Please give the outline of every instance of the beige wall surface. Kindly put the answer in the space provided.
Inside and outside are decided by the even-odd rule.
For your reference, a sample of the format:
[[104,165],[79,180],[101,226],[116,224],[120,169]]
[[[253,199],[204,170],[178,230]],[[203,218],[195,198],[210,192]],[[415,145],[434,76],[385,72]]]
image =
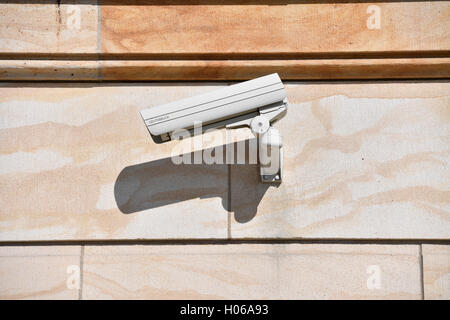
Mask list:
[[263,237],[284,238],[299,237],[303,238],[416,239],[448,239],[450,235],[450,95],[449,82],[421,83],[380,83],[357,84],[320,84],[300,83],[287,85],[288,98],[291,104],[287,116],[275,125],[282,131],[285,156],[284,182],[277,188],[265,186],[257,183],[256,168],[252,171],[244,166],[231,166],[231,208],[235,217],[231,222],[231,238],[259,238]]
[[[0,9],[2,20],[0,27],[0,54],[51,55],[86,55],[99,53],[120,55],[143,54],[247,54],[251,56],[270,54],[281,57],[291,54],[299,55],[316,54],[331,56],[337,53],[356,53],[395,56],[391,53],[403,55],[427,52],[444,52],[450,49],[448,14],[450,10],[448,1],[376,1],[372,3],[362,2],[331,2],[315,1],[307,2],[257,1],[250,3],[235,1],[225,3],[210,1],[197,1],[193,3],[178,1],[141,1],[135,2],[115,0],[53,1],[38,1],[17,0],[10,3],[3,3]],[[374,3],[380,12],[378,23],[374,23]]]
[[276,72],[284,79],[356,79],[441,78],[450,76],[450,6],[448,1],[270,1],[179,1],[153,0],[133,1],[107,0],[60,1],[52,0],[42,1],[16,0],[0,5],[0,80],[135,80],[241,80]]
[[[274,125],[283,133],[285,158],[284,182],[278,187],[259,183],[258,167],[253,164],[173,164],[171,155],[191,154],[187,148],[192,142],[196,152],[254,139],[247,128],[229,131],[226,140],[224,130],[181,142],[154,145],[139,115],[139,110],[225,86],[230,83],[0,83],[0,299],[115,299],[251,299],[450,299],[448,278],[450,253],[446,244],[450,235],[449,202],[450,118],[450,86],[448,81],[394,81],[352,82],[286,82],[289,104],[287,116]],[[105,243],[101,247],[87,241],[123,241],[118,244]],[[73,245],[58,245],[59,241],[74,241]],[[265,244],[251,243],[250,239],[263,240]],[[270,243],[274,239],[295,243]],[[141,245],[126,245],[129,239]]]
[[11,299],[79,299],[80,270],[81,246],[59,246],[16,246],[0,247],[0,300]]
[[85,246],[80,252],[80,246],[38,246],[26,247],[16,246],[0,248],[0,299],[421,299],[421,291],[419,245],[266,244],[242,244],[214,245],[202,244],[198,245],[119,245]]
[[[419,252],[417,245],[404,246],[374,245],[268,244],[230,244],[232,245],[154,246],[89,246],[85,248],[83,298],[88,299],[295,299],[421,299]],[[379,282],[371,280],[375,277],[379,277]]]
[[423,251],[422,249],[423,259],[424,281],[424,286],[425,290],[424,294],[426,299],[445,299],[450,300],[450,246],[446,245],[423,245]]
[[[450,235],[450,182],[449,175],[450,145],[450,83],[441,81],[428,82],[320,83],[287,83],[287,93],[290,103],[287,116],[274,125],[283,133],[285,160],[284,182],[279,186],[260,184],[256,165],[227,164],[173,164],[170,156],[187,153],[179,143],[154,144],[139,114],[139,110],[218,88],[227,84],[102,84],[88,83],[52,84],[4,83],[0,85],[0,241],[52,240],[169,239],[223,239],[270,238],[351,239],[448,239]],[[253,138],[249,129],[232,130],[226,141],[212,139],[223,137],[224,131],[195,138],[197,150]]]
[[[450,1],[334,1],[90,0],[0,1],[0,82],[0,105],[0,299],[450,299],[450,5]],[[249,161],[248,148],[255,140],[249,129],[221,130],[181,142],[153,143],[139,114],[141,110],[277,71],[286,86],[289,105],[287,116],[275,124],[284,139],[284,179],[281,185],[261,184],[256,164],[173,164],[171,155],[202,156],[247,142],[245,155],[238,159]]]

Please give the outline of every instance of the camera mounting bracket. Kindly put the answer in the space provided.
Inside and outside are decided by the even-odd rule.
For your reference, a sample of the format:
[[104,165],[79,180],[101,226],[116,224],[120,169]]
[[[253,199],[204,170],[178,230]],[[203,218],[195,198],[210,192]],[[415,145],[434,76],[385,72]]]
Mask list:
[[274,104],[259,108],[256,116],[251,118],[247,118],[243,120],[226,125],[227,129],[235,128],[245,126],[249,127],[258,140],[258,158],[260,166],[260,171],[261,181],[266,183],[281,182],[283,173],[283,154],[282,137],[278,130],[270,125],[281,117],[287,111],[287,99],[285,99],[280,103]]

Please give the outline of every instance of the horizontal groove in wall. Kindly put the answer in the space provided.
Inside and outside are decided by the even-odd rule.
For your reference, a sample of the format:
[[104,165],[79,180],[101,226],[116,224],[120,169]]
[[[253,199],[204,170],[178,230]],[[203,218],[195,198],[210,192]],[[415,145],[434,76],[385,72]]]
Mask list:
[[445,78],[450,77],[450,58],[393,58],[391,59],[320,59],[264,60],[28,60],[0,60],[0,80],[5,81],[126,81],[207,80],[244,80],[276,72],[285,80],[385,79],[400,79],[417,78],[422,79]]
[[199,60],[203,61],[212,60],[289,60],[312,59],[365,59],[418,58],[450,58],[450,50],[430,50],[400,51],[354,51],[334,52],[330,51],[318,52],[238,52],[193,53],[181,52],[153,53],[101,53],[53,52],[49,53],[35,52],[0,52],[0,60],[70,60],[172,60]]
[[103,245],[155,245],[216,245],[239,244],[358,244],[393,245],[417,245],[422,244],[445,245],[450,245],[450,239],[440,240],[418,239],[276,239],[266,238],[264,239],[190,239],[178,240],[89,240],[83,241],[77,240],[73,240],[29,241],[6,241],[0,242],[0,246],[21,246],[66,245],[70,246],[77,245],[94,245],[98,246]]

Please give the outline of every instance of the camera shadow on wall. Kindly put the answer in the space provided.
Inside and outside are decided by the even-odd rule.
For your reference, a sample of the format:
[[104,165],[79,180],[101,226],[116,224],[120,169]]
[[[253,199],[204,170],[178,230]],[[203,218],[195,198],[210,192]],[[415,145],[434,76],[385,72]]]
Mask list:
[[[120,211],[125,214],[130,214],[197,198],[202,199],[216,197],[221,197],[223,208],[229,212],[233,212],[236,221],[242,223],[248,222],[255,217],[259,203],[268,189],[272,187],[279,187],[278,183],[270,184],[260,182],[259,165],[249,158],[250,152],[256,152],[256,138],[242,142],[239,142],[180,155],[184,159],[191,159],[180,164],[175,164],[171,157],[125,167],[120,173],[115,182],[114,193],[116,203]],[[217,159],[218,147],[222,150],[219,163],[209,164],[203,163],[193,165],[195,157],[202,156],[205,152],[212,155]],[[245,154],[242,158],[242,147],[243,143],[245,147]]]

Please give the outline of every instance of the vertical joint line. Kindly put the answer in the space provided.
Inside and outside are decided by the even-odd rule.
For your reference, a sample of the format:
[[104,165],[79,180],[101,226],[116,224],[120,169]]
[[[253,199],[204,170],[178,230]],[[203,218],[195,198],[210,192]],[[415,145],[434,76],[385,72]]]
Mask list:
[[79,290],[78,300],[82,300],[83,281],[83,277],[84,261],[84,245],[81,245],[80,254],[80,277],[79,282],[80,280],[79,287],[80,285]]
[[229,164],[227,165],[228,169],[228,196],[227,203],[228,201],[227,208],[227,238],[230,239],[231,239],[231,220],[232,216],[231,205],[231,164]]
[[102,72],[101,67],[102,69],[101,56],[101,50],[102,52],[101,45],[101,0],[97,0],[96,2],[97,10],[97,81],[102,81]]
[[419,247],[419,255],[420,271],[420,275],[421,293],[421,299],[423,300],[425,299],[424,288],[424,278],[423,261],[422,244],[420,244]]

